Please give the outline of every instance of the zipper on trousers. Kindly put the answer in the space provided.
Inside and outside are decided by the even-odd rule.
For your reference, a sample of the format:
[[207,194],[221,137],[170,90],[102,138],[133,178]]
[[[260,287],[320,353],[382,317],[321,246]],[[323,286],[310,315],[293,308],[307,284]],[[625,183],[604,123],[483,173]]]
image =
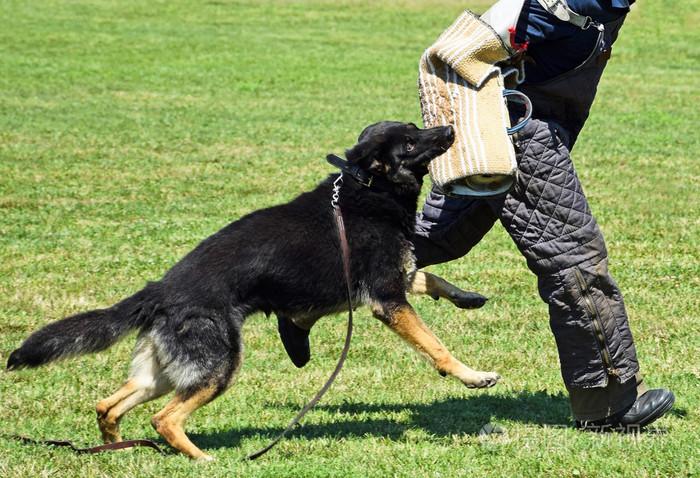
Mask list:
[[601,356],[608,375],[613,376],[618,376],[618,371],[613,366],[611,357],[603,330],[602,323],[584,278],[578,267],[574,267],[574,271],[579,287],[582,296],[588,313],[589,313],[594,330],[594,334],[599,346],[601,352]]

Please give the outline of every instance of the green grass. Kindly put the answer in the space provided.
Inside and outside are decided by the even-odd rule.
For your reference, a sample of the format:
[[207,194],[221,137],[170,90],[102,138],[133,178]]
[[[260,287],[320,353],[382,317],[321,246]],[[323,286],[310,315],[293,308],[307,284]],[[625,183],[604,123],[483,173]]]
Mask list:
[[[113,303],[161,274],[200,240],[250,210],[292,199],[331,172],[323,157],[350,147],[364,125],[384,118],[420,122],[416,82],[418,57],[464,7],[482,10],[485,2],[264,1],[152,2],[3,1],[0,32],[0,356],[3,360],[36,327],[68,314]],[[642,368],[650,385],[671,387],[677,394],[676,411],[658,423],[666,432],[638,437],[598,436],[573,431],[545,305],[538,299],[535,279],[499,225],[467,258],[432,269],[454,282],[493,298],[483,310],[464,312],[426,298],[413,299],[418,311],[457,356],[476,368],[498,370],[505,381],[489,391],[473,391],[441,378],[365,310],[358,313],[357,331],[346,368],[328,395],[291,437],[254,464],[239,461],[277,433],[331,372],[343,338],[344,316],[328,317],[312,333],[313,361],[303,370],[294,369],[278,343],[274,320],[254,315],[245,327],[246,361],[236,384],[223,396],[194,415],[188,428],[195,441],[218,459],[201,467],[176,454],[158,456],[148,450],[87,456],[0,439],[0,476],[295,476],[698,476],[700,381],[699,148],[700,1],[641,1],[621,32],[591,116],[575,150],[577,169],[608,242],[612,272],[625,293]],[[127,370],[133,336],[109,351],[29,371],[0,374],[0,431],[42,438],[69,438],[84,446],[99,442],[93,406],[121,383]],[[165,398],[135,409],[121,426],[126,438],[158,438],[148,422]],[[479,428],[491,421],[507,431],[496,438],[478,436]]]

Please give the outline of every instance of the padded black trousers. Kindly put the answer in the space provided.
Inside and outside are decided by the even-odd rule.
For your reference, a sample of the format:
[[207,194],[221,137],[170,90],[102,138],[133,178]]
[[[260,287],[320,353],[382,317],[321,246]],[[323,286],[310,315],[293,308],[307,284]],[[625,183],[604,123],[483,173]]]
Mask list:
[[587,388],[607,386],[609,378],[625,383],[638,372],[636,354],[622,296],[617,285],[608,272],[605,242],[584,194],[565,145],[559,138],[556,124],[532,119],[522,132],[518,176],[514,188],[505,196],[488,199],[446,197],[435,191],[431,192],[417,220],[414,242],[418,267],[449,261],[464,256],[491,228],[499,219],[527,261],[528,266],[537,276],[540,296],[549,306],[550,324],[558,346],[563,378],[567,386]]
[[[467,254],[499,220],[525,258],[529,269],[537,276],[540,296],[549,306],[550,325],[558,347],[562,376],[572,398],[576,419],[596,419],[629,405],[634,399],[639,366],[622,294],[608,271],[608,256],[603,236],[593,215],[574,168],[569,151],[588,115],[610,48],[623,19],[606,27],[606,35],[601,41],[601,56],[592,56],[586,64],[546,85],[525,86],[521,89],[530,96],[535,107],[533,118],[520,133],[517,150],[518,174],[514,187],[505,195],[495,198],[451,198],[432,190],[416,220],[415,251],[419,267],[454,260]],[[598,409],[584,397],[607,403]]]

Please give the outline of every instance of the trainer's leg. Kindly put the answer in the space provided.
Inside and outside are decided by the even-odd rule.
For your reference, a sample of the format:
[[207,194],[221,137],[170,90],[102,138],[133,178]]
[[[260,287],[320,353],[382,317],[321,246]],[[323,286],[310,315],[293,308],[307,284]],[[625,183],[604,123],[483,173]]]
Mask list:
[[[550,324],[557,343],[563,379],[571,395],[576,419],[593,419],[605,417],[611,413],[609,404],[615,404],[613,413],[634,403],[636,383],[635,376],[639,370],[635,349],[621,292],[608,272],[605,242],[591,211],[572,163],[567,147],[561,140],[557,124],[532,119],[521,133],[522,150],[519,155],[519,173],[515,187],[504,199],[491,202],[502,223],[527,261],[529,268],[537,275],[540,295],[549,306]],[[579,400],[576,394],[592,388],[604,389],[605,405],[595,410],[578,409],[587,400]]]

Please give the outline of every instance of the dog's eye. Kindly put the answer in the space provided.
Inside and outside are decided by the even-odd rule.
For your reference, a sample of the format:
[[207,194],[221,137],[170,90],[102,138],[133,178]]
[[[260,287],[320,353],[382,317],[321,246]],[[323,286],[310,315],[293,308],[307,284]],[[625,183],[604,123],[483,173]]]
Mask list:
[[406,143],[406,148],[407,152],[411,152],[415,149],[416,145],[411,139],[408,139]]

